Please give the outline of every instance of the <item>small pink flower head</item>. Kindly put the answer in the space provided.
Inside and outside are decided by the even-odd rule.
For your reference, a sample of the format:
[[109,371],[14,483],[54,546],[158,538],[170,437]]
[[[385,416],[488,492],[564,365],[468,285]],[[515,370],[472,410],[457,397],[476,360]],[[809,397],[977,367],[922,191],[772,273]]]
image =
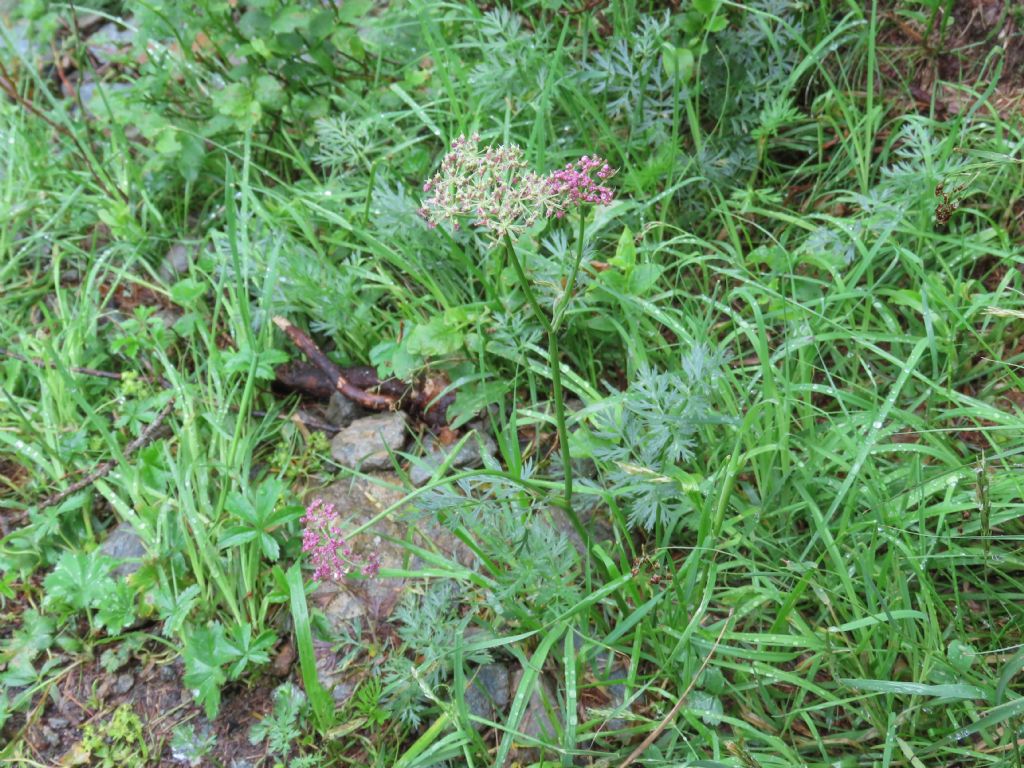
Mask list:
[[356,569],[369,577],[376,575],[380,567],[379,555],[375,552],[370,554],[365,563],[356,562],[351,558],[352,550],[342,536],[334,511],[334,505],[317,498],[310,503],[301,521],[304,525],[302,551],[310,556],[311,563],[314,567],[314,579],[320,581],[330,579],[339,581]]
[[615,171],[601,157],[584,155],[576,164],[567,164],[564,169],[550,173],[547,180],[549,191],[561,201],[563,209],[569,207],[586,203],[593,204],[608,205],[614,200],[614,193],[610,188],[601,184],[595,179],[604,180],[614,175]]

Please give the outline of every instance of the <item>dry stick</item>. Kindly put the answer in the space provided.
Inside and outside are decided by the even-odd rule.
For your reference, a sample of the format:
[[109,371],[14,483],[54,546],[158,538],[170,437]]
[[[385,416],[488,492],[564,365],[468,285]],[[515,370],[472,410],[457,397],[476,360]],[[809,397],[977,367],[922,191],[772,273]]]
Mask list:
[[[297,421],[307,428],[334,433],[340,432],[342,428],[316,418],[305,413],[297,411],[289,415],[280,413],[274,415],[274,419],[293,422]],[[270,414],[266,411],[254,410],[251,415],[257,418],[263,418]]]
[[[89,154],[79,140],[70,129],[47,116],[30,101],[19,94],[14,81],[4,64],[0,60],[0,89],[13,101],[40,119],[56,131],[70,139],[78,151],[94,179],[103,191],[111,195],[110,189],[90,158]],[[113,189],[125,204],[130,202],[128,195],[121,189],[111,182]]]
[[[71,367],[67,370],[73,373],[120,381],[124,379],[125,374],[116,372],[84,367]],[[56,363],[38,358],[29,358],[6,348],[0,348],[0,357],[5,357],[47,368],[57,368]],[[140,380],[147,383],[157,383],[166,389],[171,387],[170,382],[162,376],[153,373],[151,365],[143,358],[143,363],[152,374],[148,377],[141,377]]]
[[678,713],[702,673],[710,661],[728,628],[734,609],[730,609],[722,629],[711,649],[687,688],[679,698],[677,702],[663,720],[623,762],[617,768],[626,768],[631,764],[662,734]]
[[[73,373],[120,381],[124,378],[124,374],[117,372],[103,370],[84,367],[71,367],[67,369]],[[55,367],[55,363],[36,358],[30,358],[5,348],[0,347],[0,357],[5,357],[42,367]],[[331,431],[338,432],[341,428],[307,415],[299,414],[298,418],[308,427],[324,431]],[[142,380],[151,382],[158,381],[165,386],[170,386],[162,377]],[[283,420],[293,420],[294,415],[278,414],[274,417]],[[251,415],[262,418],[269,414],[265,411],[254,411]],[[237,406],[232,406],[233,410],[237,410]]]
[[[0,357],[7,357],[12,359],[42,367],[47,367],[51,368],[55,367],[55,363],[46,361],[38,358],[29,358],[20,354],[4,348],[0,348]],[[123,377],[121,373],[114,372],[82,367],[72,367],[68,369],[73,373],[117,380],[121,380]]]
[[283,317],[275,316],[272,320],[308,358],[315,365],[333,380],[335,389],[345,397],[368,409],[377,410],[391,410],[397,407],[399,401],[391,396],[367,392],[351,384],[345,377],[340,368],[329,359],[308,336]]
[[[110,473],[118,464],[118,460],[112,460],[102,464],[86,477],[74,483],[63,491],[49,497],[38,505],[37,512],[61,502],[71,495],[85,488]],[[167,416],[171,413],[174,405],[174,398],[171,398],[153,422],[146,426],[139,436],[127,444],[122,454],[126,459],[150,442],[162,425]]]

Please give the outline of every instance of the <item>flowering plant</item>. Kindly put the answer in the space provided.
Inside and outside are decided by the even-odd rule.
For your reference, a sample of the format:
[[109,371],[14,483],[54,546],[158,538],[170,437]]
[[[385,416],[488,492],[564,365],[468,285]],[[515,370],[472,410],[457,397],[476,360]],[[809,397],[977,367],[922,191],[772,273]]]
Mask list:
[[379,572],[380,562],[378,553],[371,553],[365,561],[360,563],[353,559],[353,552],[338,526],[333,504],[325,503],[320,497],[310,503],[300,521],[304,524],[302,552],[309,554],[314,568],[314,579],[319,580],[333,579],[340,580],[355,570],[359,570],[364,576],[371,577]]
[[[589,543],[589,536],[572,507],[572,473],[561,376],[557,330],[572,294],[583,257],[585,217],[581,208],[586,204],[611,204],[614,192],[602,183],[614,175],[614,169],[599,156],[587,155],[559,170],[543,175],[529,168],[522,149],[515,144],[479,149],[479,135],[469,137],[461,136],[453,141],[436,174],[424,183],[423,192],[432,195],[424,200],[420,213],[432,229],[444,221],[451,221],[454,229],[459,230],[461,219],[469,218],[473,226],[485,231],[493,245],[503,244],[531,309],[546,331],[557,430],[560,444],[564,482],[562,505],[582,538]],[[540,307],[513,240],[542,218],[561,219],[572,209],[580,210],[577,254],[566,283],[567,288],[550,317]]]
[[433,195],[425,200],[420,212],[431,228],[448,219],[458,231],[461,218],[471,218],[472,225],[486,231],[496,245],[507,235],[516,237],[541,218],[562,218],[569,209],[586,203],[610,205],[614,196],[610,188],[599,183],[615,174],[613,169],[599,156],[584,156],[577,162],[544,176],[528,168],[522,148],[515,144],[479,149],[479,135],[461,136],[452,142],[438,172],[424,183],[423,192]]

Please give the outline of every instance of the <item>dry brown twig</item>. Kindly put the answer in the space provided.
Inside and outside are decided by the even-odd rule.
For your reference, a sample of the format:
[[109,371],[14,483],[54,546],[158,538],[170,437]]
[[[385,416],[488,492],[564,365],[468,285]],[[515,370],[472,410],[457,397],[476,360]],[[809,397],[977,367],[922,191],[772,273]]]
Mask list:
[[49,117],[37,107],[27,98],[21,95],[18,91],[15,80],[4,64],[0,60],[0,89],[16,104],[44,122],[55,131],[69,139],[72,143],[99,187],[106,193],[111,196],[115,193],[127,205],[130,201],[127,193],[111,181],[109,177],[102,174],[93,156],[69,127],[58,122]]
[[306,356],[318,368],[330,377],[334,382],[335,389],[345,397],[366,408],[373,410],[392,410],[398,407],[399,400],[392,396],[368,392],[350,383],[338,366],[330,360],[308,336],[283,317],[275,316],[272,320]]
[[[87,487],[108,474],[118,465],[119,460],[110,460],[100,465],[87,476],[69,486],[68,488],[45,499],[37,505],[36,510],[40,511],[60,503],[73,494]],[[123,458],[127,459],[153,439],[167,417],[172,412],[175,400],[171,398],[163,409],[151,423],[134,439],[126,445],[123,454]]]
[[[29,358],[6,348],[0,348],[0,357],[5,357],[38,366],[51,368],[55,367],[54,363],[37,358]],[[123,377],[121,373],[82,367],[72,367],[68,369],[73,373],[116,380],[121,380]]]
[[657,739],[674,719],[685,702],[688,695],[692,690],[714,654],[730,624],[733,613],[733,609],[730,609],[722,628],[711,649],[707,655],[685,691],[679,697],[676,703],[662,721],[624,761],[617,768],[626,768],[642,755]]

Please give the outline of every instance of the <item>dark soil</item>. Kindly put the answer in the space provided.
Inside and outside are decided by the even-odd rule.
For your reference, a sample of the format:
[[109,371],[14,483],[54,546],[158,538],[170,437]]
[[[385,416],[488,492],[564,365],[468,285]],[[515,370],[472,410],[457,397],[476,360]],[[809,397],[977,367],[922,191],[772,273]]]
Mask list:
[[210,723],[182,684],[183,666],[180,660],[165,664],[152,659],[146,663],[133,657],[116,672],[108,673],[97,658],[72,667],[66,674],[59,676],[31,710],[27,724],[23,716],[8,725],[6,736],[11,737],[24,728],[24,742],[37,762],[44,765],[68,764],[87,724],[101,728],[119,705],[128,704],[141,721],[149,751],[149,765],[184,766],[186,762],[173,760],[170,744],[173,729],[180,724],[191,723],[197,732],[210,732],[216,736],[216,745],[201,761],[202,766],[261,765],[267,757],[264,746],[249,744],[250,727],[271,710],[274,680],[262,681],[250,687],[235,685],[224,688],[221,707],[216,720]]
[[[1024,116],[1024,6],[1017,0],[957,0],[948,15],[939,12],[933,17],[925,10],[915,19],[905,12],[906,4],[894,3],[882,14],[878,45],[880,68],[887,90],[899,101],[909,89],[916,103],[906,105],[907,111],[917,111],[943,118],[966,114],[992,89],[988,102],[1005,119]],[[1000,68],[996,48],[1003,50]]]

